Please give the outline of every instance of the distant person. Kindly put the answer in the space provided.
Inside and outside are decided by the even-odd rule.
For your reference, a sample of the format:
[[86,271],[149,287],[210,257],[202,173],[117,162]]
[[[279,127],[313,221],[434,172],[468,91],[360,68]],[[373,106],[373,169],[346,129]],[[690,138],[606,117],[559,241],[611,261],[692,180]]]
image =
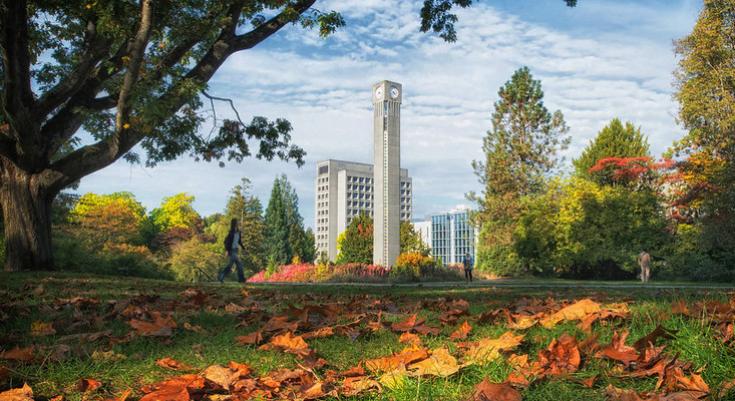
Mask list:
[[638,255],[637,261],[640,267],[641,271],[640,275],[642,283],[646,283],[649,281],[651,272],[650,271],[651,255],[644,250]]
[[472,273],[473,267],[473,261],[472,257],[469,253],[465,253],[463,261],[464,271],[465,275],[465,279],[469,282],[473,281]]
[[237,218],[232,218],[230,229],[224,241],[224,245],[228,258],[228,262],[225,268],[218,273],[218,280],[222,283],[227,275],[229,274],[233,264],[236,265],[237,271],[238,281],[242,283],[245,281],[242,262],[240,260],[238,254],[238,247],[245,249],[241,241],[241,235]]

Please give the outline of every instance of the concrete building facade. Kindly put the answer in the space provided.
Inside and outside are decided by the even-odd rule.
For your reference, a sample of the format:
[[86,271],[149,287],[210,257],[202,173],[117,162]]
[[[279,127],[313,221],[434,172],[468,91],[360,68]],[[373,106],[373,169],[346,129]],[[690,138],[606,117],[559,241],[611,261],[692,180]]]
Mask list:
[[374,180],[374,211],[373,264],[392,267],[400,253],[401,186],[400,175],[400,109],[402,98],[402,85],[389,81],[382,81],[372,86],[372,98],[374,109],[373,136]]
[[[354,217],[364,213],[374,218],[375,203],[374,167],[370,164],[329,159],[317,162],[315,187],[315,236],[318,255],[325,253],[332,262],[337,258],[337,238],[346,228]],[[399,219],[409,221],[412,217],[412,181],[406,169],[400,169],[400,210]]]

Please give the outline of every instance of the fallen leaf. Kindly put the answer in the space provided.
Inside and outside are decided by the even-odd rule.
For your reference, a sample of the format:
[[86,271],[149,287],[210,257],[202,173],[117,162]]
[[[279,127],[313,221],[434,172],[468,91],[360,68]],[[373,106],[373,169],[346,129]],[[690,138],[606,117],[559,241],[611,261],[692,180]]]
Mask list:
[[78,391],[83,392],[91,392],[97,389],[102,386],[102,383],[94,379],[84,378],[78,382],[77,387]]
[[392,330],[398,332],[408,332],[414,329],[418,325],[422,324],[424,321],[424,319],[418,319],[417,315],[413,314],[403,321],[394,323],[390,326]]
[[472,327],[466,320],[450,335],[450,339],[455,340],[465,339],[469,336],[468,335],[472,329]]
[[430,357],[421,361],[409,365],[408,368],[413,376],[432,376],[447,377],[459,371],[459,366],[455,357],[451,355],[447,349],[443,348],[440,348],[432,351]]
[[54,335],[57,332],[54,328],[52,323],[39,321],[34,321],[31,325],[31,335],[35,337]]
[[492,361],[499,357],[501,351],[506,351],[514,349],[522,342],[524,335],[516,335],[509,331],[505,333],[496,339],[482,339],[467,350],[464,355],[465,365],[476,363],[484,363]]
[[590,299],[583,299],[573,304],[563,308],[557,312],[545,318],[540,321],[541,325],[546,328],[552,328],[562,321],[583,320],[588,315],[600,311],[600,305]]
[[652,332],[636,341],[633,345],[636,350],[640,352],[646,348],[650,344],[648,343],[655,345],[656,341],[660,338],[665,339],[673,339],[677,331],[672,331],[667,329],[660,325],[658,325]]
[[412,333],[405,332],[407,333],[400,334],[402,335],[398,338],[400,343],[405,343],[410,344],[416,346],[420,346],[422,342],[421,338],[417,335]]
[[581,358],[577,342],[575,338],[565,333],[557,339],[552,340],[547,349],[539,352],[538,360],[532,365],[533,371],[537,372],[542,375],[561,375],[576,372],[580,366]]
[[350,397],[371,389],[377,389],[378,391],[382,391],[382,388],[379,382],[376,381],[367,377],[348,377],[343,380],[342,385],[342,389],[341,394]]
[[387,372],[380,376],[379,381],[382,385],[391,389],[398,389],[404,387],[405,384],[408,377],[408,372],[403,364],[400,368],[389,372]]
[[35,350],[34,346],[30,346],[24,348],[16,347],[10,350],[4,352],[0,355],[0,359],[19,361],[24,362],[28,362],[34,359]]
[[206,330],[200,326],[191,324],[188,322],[183,323],[183,327],[185,330],[194,332],[200,334],[206,334]]
[[303,356],[308,355],[310,351],[308,345],[302,337],[294,335],[291,331],[274,337],[267,343],[259,348],[263,350],[279,349],[285,352]]
[[418,361],[423,360],[429,357],[429,354],[426,349],[411,348],[407,348],[399,353],[386,357],[373,359],[365,361],[365,367],[370,370],[376,372],[389,372]]
[[302,334],[301,337],[306,340],[313,338],[323,338],[330,337],[334,335],[334,328],[327,326]]
[[522,401],[521,394],[507,383],[499,384],[489,382],[487,379],[485,379],[475,387],[475,391],[471,397],[466,400],[468,401]]
[[180,371],[193,370],[193,367],[187,364],[173,359],[169,357],[165,357],[156,361],[156,365],[163,368]]
[[177,326],[174,320],[169,316],[163,317],[160,312],[155,311],[150,313],[153,318],[153,322],[146,321],[135,319],[131,319],[129,322],[130,326],[134,328],[140,336],[154,336],[167,337],[172,335],[174,330]]
[[236,341],[241,345],[257,345],[263,342],[263,336],[261,331],[256,331],[246,335],[236,337]]
[[610,359],[622,362],[626,366],[632,362],[638,360],[639,356],[635,348],[625,345],[625,341],[628,335],[628,331],[626,330],[621,333],[614,332],[611,344],[605,347],[598,352],[598,356],[603,356]]
[[239,378],[239,373],[234,371],[228,367],[224,367],[220,365],[212,365],[205,369],[201,374],[201,376],[209,381],[214,383],[226,390],[229,389],[232,383]]
[[31,387],[24,383],[23,387],[9,390],[0,393],[0,401],[33,401],[33,391]]
[[538,321],[537,317],[532,316],[522,315],[517,315],[511,322],[507,324],[508,328],[516,330],[525,330],[529,328],[534,326]]

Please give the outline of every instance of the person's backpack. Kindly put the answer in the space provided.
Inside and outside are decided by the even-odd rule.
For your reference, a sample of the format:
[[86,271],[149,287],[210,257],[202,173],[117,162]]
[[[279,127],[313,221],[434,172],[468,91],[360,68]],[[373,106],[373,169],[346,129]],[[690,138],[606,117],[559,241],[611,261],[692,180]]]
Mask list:
[[224,241],[223,246],[224,244],[225,251],[229,252],[233,238],[234,233],[232,232],[234,231],[230,230]]

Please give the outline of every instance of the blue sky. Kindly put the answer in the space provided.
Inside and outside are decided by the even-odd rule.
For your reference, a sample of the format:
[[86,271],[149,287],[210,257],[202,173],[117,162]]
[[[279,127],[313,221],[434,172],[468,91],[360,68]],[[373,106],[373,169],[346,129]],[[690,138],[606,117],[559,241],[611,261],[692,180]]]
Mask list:
[[[132,191],[149,210],[158,205],[163,197],[184,191],[196,197],[195,207],[203,216],[223,210],[230,189],[244,177],[252,179],[255,194],[266,204],[274,177],[285,172],[298,192],[301,212],[307,226],[313,226],[315,161],[330,158],[368,162],[372,159],[370,86],[384,78],[403,83],[402,128],[402,164],[414,179],[414,211],[416,218],[468,204],[463,194],[480,188],[469,164],[482,156],[482,139],[490,124],[490,116],[499,88],[517,68],[527,65],[544,86],[546,107],[564,112],[573,142],[565,154],[568,163],[610,119],[618,117],[638,125],[649,138],[653,152],[658,155],[684,133],[676,122],[677,105],[673,99],[672,73],[676,67],[672,42],[692,30],[702,0],[652,0],[648,1],[580,0],[577,8],[567,8],[561,0],[483,0],[459,14],[458,41],[449,45],[434,36],[418,32],[420,0],[319,0],[316,8],[338,10],[345,18],[348,25],[326,40],[297,26],[289,26],[258,47],[232,56],[211,81],[210,93],[233,98],[242,116],[286,117],[294,125],[293,140],[307,151],[306,164],[299,170],[294,164],[253,160],[220,168],[216,164],[198,163],[186,157],[151,168],[119,162],[83,179],[78,192]],[[225,104],[217,112],[227,114]]]

